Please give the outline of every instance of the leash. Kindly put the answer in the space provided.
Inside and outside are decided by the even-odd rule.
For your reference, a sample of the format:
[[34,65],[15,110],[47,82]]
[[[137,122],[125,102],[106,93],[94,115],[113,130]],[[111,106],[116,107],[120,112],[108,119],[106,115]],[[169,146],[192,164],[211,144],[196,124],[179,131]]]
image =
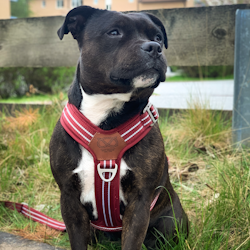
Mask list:
[[66,227],[64,223],[56,220],[28,206],[27,204],[23,203],[18,203],[7,201],[3,201],[3,202],[5,206],[6,207],[12,210],[16,210],[18,212],[22,214],[26,217],[36,222],[38,222],[56,230],[63,231],[61,232],[66,231]]
[[[41,212],[30,207],[27,204],[23,203],[18,203],[7,201],[0,201],[2,203],[4,203],[5,207],[6,207],[14,211],[16,210],[19,213],[32,220],[41,224],[43,224],[53,229],[64,232],[66,231],[66,227],[64,223],[56,220],[42,213]],[[152,210],[159,196],[159,193],[155,198],[151,204],[150,208],[150,212]],[[102,230],[103,229],[99,228],[96,229]]]

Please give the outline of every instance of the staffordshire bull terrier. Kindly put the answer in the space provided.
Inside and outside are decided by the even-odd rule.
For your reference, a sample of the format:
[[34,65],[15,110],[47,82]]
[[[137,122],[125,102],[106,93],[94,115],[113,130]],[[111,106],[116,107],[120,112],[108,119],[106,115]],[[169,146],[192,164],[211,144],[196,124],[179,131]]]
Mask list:
[[61,40],[69,31],[78,43],[80,54],[75,77],[68,93],[68,102],[60,119],[57,123],[50,142],[50,160],[52,172],[61,192],[61,211],[69,236],[71,246],[73,250],[87,249],[92,233],[101,230],[106,231],[110,234],[120,234],[122,249],[133,250],[141,249],[143,242],[147,248],[157,248],[157,232],[163,234],[167,239],[176,238],[176,232],[181,230],[188,233],[188,219],[182,207],[179,199],[170,182],[168,172],[168,161],[165,154],[163,141],[157,122],[157,112],[147,101],[159,83],[165,81],[166,60],[163,54],[163,47],[168,47],[166,31],[161,21],[153,15],[148,13],[132,13],[126,14],[112,11],[96,9],[86,6],[79,6],[68,13],[62,26],[58,31],[58,35]]

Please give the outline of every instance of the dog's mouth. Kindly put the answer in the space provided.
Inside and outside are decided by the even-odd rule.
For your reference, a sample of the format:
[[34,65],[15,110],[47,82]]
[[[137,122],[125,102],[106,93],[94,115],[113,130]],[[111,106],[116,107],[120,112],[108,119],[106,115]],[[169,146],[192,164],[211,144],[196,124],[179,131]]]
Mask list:
[[158,78],[153,85],[150,86],[150,88],[154,88],[153,89],[158,87],[161,82],[160,78]]
[[131,84],[131,79],[117,78],[119,77],[113,76],[111,74],[110,78],[111,82],[115,83],[117,85],[126,86],[130,86]]
[[118,86],[128,87],[132,87],[136,88],[141,87],[148,88],[146,87],[152,88],[156,88],[162,80],[161,78],[162,78],[160,73],[158,70],[151,68],[153,69],[148,70],[143,72],[137,76],[132,77],[131,79],[125,78],[121,78],[114,75],[110,75],[110,81],[114,84]]
[[150,69],[145,71],[139,75],[133,78],[132,83],[134,88],[155,88],[159,85],[162,80],[161,73],[156,69],[152,68]]

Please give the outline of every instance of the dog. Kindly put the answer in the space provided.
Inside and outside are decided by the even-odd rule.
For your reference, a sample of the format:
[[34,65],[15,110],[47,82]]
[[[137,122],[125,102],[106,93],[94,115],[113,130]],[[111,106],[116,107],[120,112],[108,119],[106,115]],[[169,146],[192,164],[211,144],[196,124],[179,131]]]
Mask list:
[[[181,205],[180,201],[169,180],[168,167],[168,161],[164,151],[164,145],[158,124],[154,121],[143,138],[126,150],[120,160],[118,171],[115,163],[116,170],[101,170],[100,165],[95,163],[97,157],[74,139],[66,130],[62,118],[56,125],[50,141],[50,162],[53,175],[61,191],[61,211],[69,236],[71,246],[73,250],[87,249],[93,234],[99,232],[98,228],[94,225],[101,213],[97,208],[97,197],[100,193],[99,188],[95,193],[95,178],[103,179],[103,185],[109,185],[111,175],[118,177],[118,184],[112,192],[119,190],[118,198],[111,195],[111,199],[118,199],[119,209],[115,208],[122,222],[122,231],[117,233],[109,231],[110,235],[120,235],[122,249],[140,250],[143,244],[148,248],[157,248],[157,232],[163,234],[167,239],[176,238],[176,231],[178,230],[188,234],[188,218]],[[110,153],[122,139],[110,136],[111,131],[132,120],[135,116],[143,114],[148,106],[148,100],[157,86],[164,81],[167,65],[162,49],[168,47],[166,31],[161,21],[154,15],[147,13],[123,13],[112,11],[96,9],[88,6],[81,6],[71,10],[65,18],[64,22],[58,32],[58,36],[62,40],[65,34],[71,33],[78,43],[80,55],[74,79],[68,93],[68,105],[78,113],[84,116],[89,126],[108,133],[102,138],[97,138],[98,148],[107,147],[102,157],[107,158]]]

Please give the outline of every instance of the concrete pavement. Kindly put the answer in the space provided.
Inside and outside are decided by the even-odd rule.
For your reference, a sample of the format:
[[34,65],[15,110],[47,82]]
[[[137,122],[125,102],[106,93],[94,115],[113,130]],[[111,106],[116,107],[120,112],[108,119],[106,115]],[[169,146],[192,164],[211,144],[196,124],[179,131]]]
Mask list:
[[194,103],[198,101],[203,104],[209,109],[231,111],[233,110],[233,102],[234,84],[234,80],[217,80],[215,81],[201,81],[193,82],[195,81],[185,82],[165,82],[160,84],[154,91],[154,95],[150,97],[150,101],[158,108],[169,109],[188,109],[188,102]]
[[0,250],[64,250],[61,248],[57,248],[49,245],[45,243],[42,243],[25,239],[22,238],[18,236],[3,232],[0,232]]

